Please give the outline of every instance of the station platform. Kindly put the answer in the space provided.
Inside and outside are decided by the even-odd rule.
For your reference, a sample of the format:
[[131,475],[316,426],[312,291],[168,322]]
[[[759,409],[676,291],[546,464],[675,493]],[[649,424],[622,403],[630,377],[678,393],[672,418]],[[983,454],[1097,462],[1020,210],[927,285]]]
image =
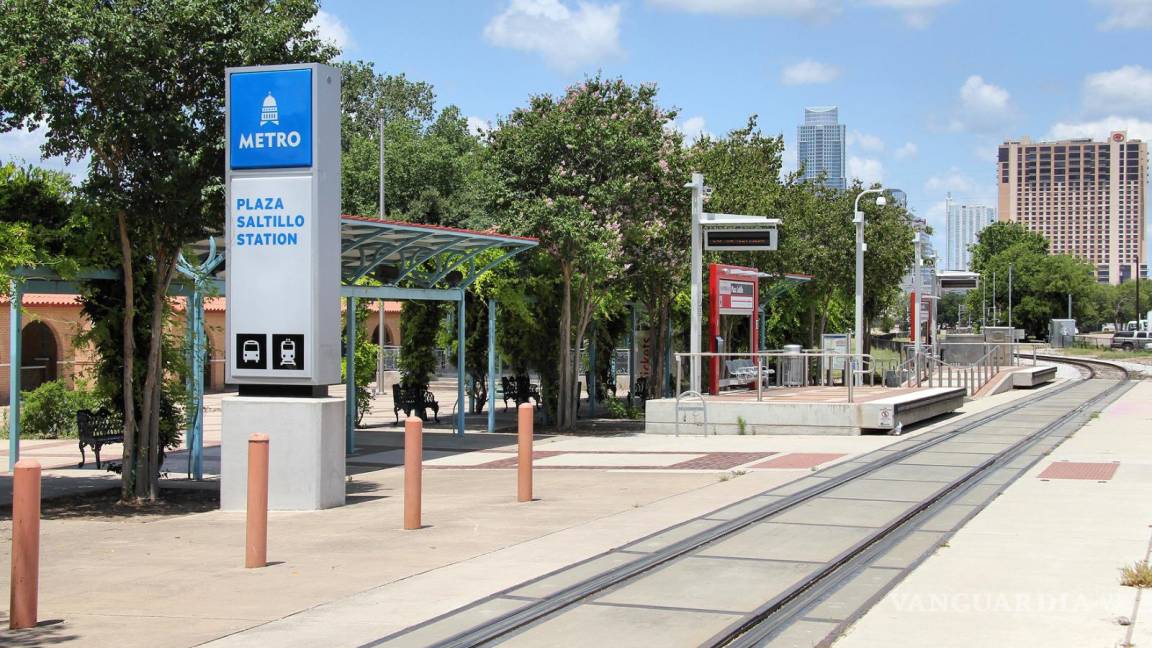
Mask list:
[[649,400],[646,404],[645,433],[650,434],[715,435],[741,434],[750,435],[858,435],[869,430],[890,431],[952,412],[964,405],[966,390],[959,387],[893,388],[865,386],[853,390],[853,402],[848,402],[846,387],[810,387],[776,388],[765,390],[758,401],[756,391],[735,391],[695,398]]

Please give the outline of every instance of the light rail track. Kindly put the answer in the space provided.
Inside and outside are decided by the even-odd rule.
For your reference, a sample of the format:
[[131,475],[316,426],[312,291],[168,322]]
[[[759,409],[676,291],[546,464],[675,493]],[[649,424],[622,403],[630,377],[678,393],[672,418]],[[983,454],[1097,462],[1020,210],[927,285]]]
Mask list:
[[[990,499],[1020,474],[1080,426],[1094,408],[1119,394],[1128,384],[1127,371],[1113,364],[1077,358],[1042,358],[1082,367],[1089,379],[1046,388],[1036,394],[899,442],[556,572],[501,592],[458,611],[365,645],[434,645],[442,648],[487,645],[589,645],[592,636],[570,637],[573,623],[597,626],[612,607],[627,609],[633,620],[613,630],[610,619],[593,631],[617,637],[616,645],[628,645],[627,635],[642,616],[665,617],[668,629],[688,621],[691,632],[670,643],[649,631],[652,645],[760,646],[769,643],[815,607],[835,597],[860,573],[878,571],[872,566],[912,540],[923,541],[929,522],[958,507],[970,514],[956,521],[955,530],[976,512],[977,495]],[[919,554],[906,568],[924,558]]]

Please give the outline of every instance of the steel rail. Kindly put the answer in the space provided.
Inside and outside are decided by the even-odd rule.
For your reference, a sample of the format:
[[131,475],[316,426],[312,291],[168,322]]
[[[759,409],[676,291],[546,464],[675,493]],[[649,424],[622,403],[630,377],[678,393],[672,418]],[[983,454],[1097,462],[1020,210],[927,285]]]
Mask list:
[[[438,648],[461,648],[489,643],[536,623],[566,608],[643,574],[756,523],[804,503],[820,495],[915,455],[1009,414],[1061,394],[1082,384],[1077,381],[995,409],[956,428],[887,455],[858,468],[828,479],[825,483],[815,484],[782,499],[698,533],[615,569],[577,583],[533,604],[493,619],[481,626],[466,630],[434,645]],[[374,647],[401,636],[402,631],[365,644],[361,648]]]
[[[863,569],[916,530],[915,522],[954,502],[980,483],[997,468],[1014,460],[1092,406],[1130,385],[1128,372],[1121,367],[1104,362],[1079,361],[1070,363],[1089,369],[1089,380],[1097,376],[1093,363],[1124,371],[1124,377],[1110,387],[1079,404],[1072,410],[993,456],[889,524],[845,551],[820,570],[714,636],[702,645],[750,648],[768,640],[796,620],[823,597],[839,588]],[[1084,383],[1072,383],[1080,387]]]

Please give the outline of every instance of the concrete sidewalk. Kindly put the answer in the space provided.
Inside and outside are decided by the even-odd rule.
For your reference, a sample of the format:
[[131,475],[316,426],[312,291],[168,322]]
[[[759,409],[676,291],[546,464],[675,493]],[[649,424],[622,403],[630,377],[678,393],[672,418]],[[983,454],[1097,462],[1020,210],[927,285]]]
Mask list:
[[[1152,533],[1152,381],[1141,382],[1034,467],[892,591],[834,645],[838,648],[885,648],[906,643],[908,637],[922,637],[936,647],[1009,646],[1081,647],[1152,646],[1152,596],[1144,596],[1137,607],[1138,590],[1119,585],[1120,568],[1147,558]],[[1122,626],[1122,618],[1135,623]]]

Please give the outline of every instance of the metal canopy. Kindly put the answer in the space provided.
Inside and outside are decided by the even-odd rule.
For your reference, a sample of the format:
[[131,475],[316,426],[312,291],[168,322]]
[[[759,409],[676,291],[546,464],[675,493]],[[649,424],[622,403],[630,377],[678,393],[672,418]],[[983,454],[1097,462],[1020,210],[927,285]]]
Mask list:
[[[450,282],[454,287],[465,288],[471,285],[480,275],[519,253],[536,246],[538,242],[534,239],[439,226],[415,224],[367,217],[344,215],[341,220],[342,238],[342,276],[345,284],[352,284],[367,276],[376,275],[384,285],[431,289],[458,271],[459,279]],[[484,255],[496,249],[498,254]]]
[[[355,300],[359,298],[457,301],[458,346],[457,433],[464,433],[464,293],[484,272],[539,244],[536,239],[439,226],[417,224],[344,214],[341,218],[341,295],[347,299],[348,356],[355,347]],[[193,246],[195,254],[191,262],[181,259],[181,269],[188,278],[172,282],[168,295],[189,297],[189,336],[194,350],[206,347],[203,319],[203,299],[206,292],[223,293],[227,261],[218,254],[214,239],[207,239]],[[87,270],[67,280],[48,268],[14,269],[10,313],[10,358],[20,358],[21,320],[21,296],[26,293],[70,294],[79,292],[79,281],[94,279],[119,280],[119,270]],[[10,362],[9,471],[19,458],[20,425],[20,362]],[[192,416],[187,441],[192,451],[191,471],[198,480],[202,477],[202,417]],[[354,448],[355,418],[355,398],[348,398],[346,429],[349,452]],[[196,404],[203,403],[202,381],[191,386]],[[371,275],[383,285],[362,287],[355,282]],[[348,393],[355,392],[354,372],[346,372]],[[495,303],[489,302],[490,328],[494,326]],[[489,357],[494,356],[494,335],[489,337]],[[495,382],[494,364],[490,363],[490,382]],[[493,418],[489,416],[489,432],[493,429]],[[495,399],[489,398],[490,409]]]

